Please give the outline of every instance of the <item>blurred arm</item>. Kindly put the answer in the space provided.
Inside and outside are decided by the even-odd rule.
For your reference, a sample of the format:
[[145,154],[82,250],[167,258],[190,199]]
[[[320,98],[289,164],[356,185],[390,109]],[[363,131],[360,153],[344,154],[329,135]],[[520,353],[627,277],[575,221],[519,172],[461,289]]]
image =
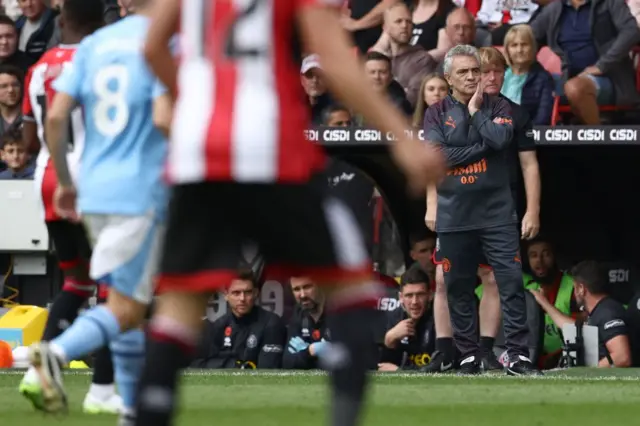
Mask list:
[[170,48],[170,41],[174,34],[178,32],[180,9],[180,0],[156,0],[154,6],[151,23],[147,36],[144,52],[146,58],[152,70],[167,89],[172,99],[176,99],[177,93],[177,72],[178,68]]
[[71,112],[76,105],[75,99],[65,93],[58,93],[55,95],[47,114],[45,130],[48,144],[56,171],[59,185],[65,187],[72,187],[73,183],[69,169],[67,158],[67,151],[68,147],[66,135],[68,127],[68,122]]

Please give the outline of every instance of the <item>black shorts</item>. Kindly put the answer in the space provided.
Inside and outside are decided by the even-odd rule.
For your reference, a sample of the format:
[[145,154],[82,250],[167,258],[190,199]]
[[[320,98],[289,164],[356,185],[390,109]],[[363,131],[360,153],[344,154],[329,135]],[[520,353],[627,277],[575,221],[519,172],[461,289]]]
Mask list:
[[53,243],[60,268],[66,270],[73,268],[83,261],[87,266],[91,256],[91,248],[86,231],[83,225],[79,223],[73,223],[65,220],[45,221],[47,227],[49,236]]
[[[440,248],[440,242],[438,238],[436,241],[436,246],[433,251],[432,258],[432,262],[436,265],[442,265],[444,269],[448,270],[451,266],[447,264],[447,259],[442,256],[442,252]],[[492,269],[485,257],[484,254],[479,254],[479,260],[478,267],[488,269]]]
[[265,273],[268,277],[287,279],[293,276],[307,276],[319,282],[360,281],[371,278],[372,270],[359,228],[349,208],[337,199],[326,195],[326,189],[313,184],[242,184],[231,182],[206,182],[177,186],[173,188],[157,292],[178,291],[209,292],[225,288],[236,277],[243,251],[247,248],[257,248],[265,259]]

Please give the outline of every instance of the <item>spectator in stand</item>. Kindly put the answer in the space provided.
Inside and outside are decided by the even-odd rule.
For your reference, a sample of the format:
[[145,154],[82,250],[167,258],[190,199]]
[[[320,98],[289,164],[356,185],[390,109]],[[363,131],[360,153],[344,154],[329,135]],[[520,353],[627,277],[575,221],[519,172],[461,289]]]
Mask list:
[[[448,14],[456,8],[455,4],[450,0],[413,0],[412,5],[413,35],[410,45],[417,45],[428,51],[435,49],[440,50],[438,35],[439,30],[446,26],[446,21]],[[435,58],[438,60],[443,60],[446,49],[440,57]]]
[[506,34],[511,27],[515,25],[528,23],[540,6],[531,0],[483,0],[479,11],[476,16],[476,25],[479,33],[483,33],[489,37],[489,42],[493,45],[502,46]]
[[550,125],[553,108],[555,83],[552,75],[537,61],[536,56],[537,49],[534,35],[529,25],[516,25],[509,30],[505,37],[505,56],[508,67],[505,74],[501,93],[515,103],[521,105],[528,113],[534,125]]
[[[451,48],[458,45],[468,45],[476,47],[487,45],[477,34],[473,15],[466,8],[456,8],[448,15],[445,28],[441,29],[438,34],[439,42],[439,46],[447,46]],[[444,75],[443,67],[444,63],[442,60],[437,67],[437,71],[440,75]]]
[[354,42],[361,54],[365,54],[376,42],[380,37],[382,30],[381,26],[385,10],[389,7],[399,2],[401,0],[349,0],[348,4],[348,8],[342,16],[342,21],[343,27],[353,35]]
[[452,47],[458,45],[470,45],[478,47],[485,45],[477,36],[475,21],[473,16],[466,8],[457,8],[451,12],[447,18],[445,28],[439,31],[439,38],[444,38],[447,44]]
[[419,94],[420,87],[423,77],[435,70],[437,63],[431,55],[420,46],[412,46],[408,43],[411,41],[413,24],[411,20],[411,14],[407,6],[403,3],[396,3],[385,12],[383,28],[389,39],[391,50],[392,73],[394,77],[404,88],[410,103],[414,106]]
[[[574,282],[574,292],[577,303],[588,313],[586,324],[598,327],[599,353],[599,360],[598,367],[606,368],[613,367],[629,367],[633,364],[629,336],[629,330],[625,321],[627,314],[623,305],[608,295],[608,281],[605,274],[600,265],[592,261],[584,261],[573,267],[570,273]],[[557,309],[548,299],[543,290],[529,290],[535,297],[537,302],[551,319],[557,328],[561,330],[567,324],[576,324],[575,319]]]
[[308,98],[311,110],[312,120],[312,124],[317,125],[322,124],[323,118],[323,111],[333,103],[327,90],[319,60],[318,55],[313,54],[305,57],[302,62],[301,71],[301,82]]
[[0,136],[6,132],[10,127],[15,128],[20,127],[21,117],[21,110],[22,90],[23,76],[21,71],[15,67],[8,65],[0,65]]
[[9,17],[5,15],[0,15],[0,64],[5,65],[13,65],[20,69],[21,71],[26,72],[30,66],[36,63],[34,59],[18,49],[18,31],[15,22]]
[[383,93],[387,94],[395,105],[408,116],[412,113],[413,108],[408,100],[404,90],[397,81],[393,79],[392,72],[392,63],[389,57],[381,53],[374,51],[367,52],[365,63],[365,71],[374,90]]
[[420,89],[421,96],[417,100],[412,123],[415,128],[421,129],[423,123],[425,110],[430,106],[442,100],[448,94],[449,86],[446,80],[440,75],[436,73],[432,73],[425,77],[422,82]]
[[47,49],[49,42],[53,35],[55,26],[56,11],[48,7],[44,4],[44,0],[19,0],[19,4],[22,14],[16,21],[16,27],[18,31],[18,48],[29,56],[36,62]]
[[600,125],[600,116],[598,105],[632,105],[640,102],[640,97],[636,89],[635,72],[629,53],[634,46],[640,42],[640,31],[624,0],[606,0],[598,1],[576,0],[562,0],[549,3],[531,23],[534,35],[539,45],[545,44],[562,59],[563,69],[563,91],[574,113],[585,125]]
[[[446,39],[442,37],[438,37],[438,31],[445,27],[447,15],[455,8],[455,4],[448,0],[413,0],[410,6],[412,10],[413,29],[411,38],[409,44],[413,46],[420,46],[425,50],[438,62],[442,60],[447,50],[451,47]],[[371,49],[391,56],[391,47],[389,37],[384,31],[378,41]]]
[[20,129],[15,128],[10,131],[5,133],[0,139],[1,146],[0,149],[0,155],[3,162],[7,165],[7,169],[0,173],[0,180],[17,179],[32,179],[34,172],[34,166],[28,164],[29,156],[22,140]]

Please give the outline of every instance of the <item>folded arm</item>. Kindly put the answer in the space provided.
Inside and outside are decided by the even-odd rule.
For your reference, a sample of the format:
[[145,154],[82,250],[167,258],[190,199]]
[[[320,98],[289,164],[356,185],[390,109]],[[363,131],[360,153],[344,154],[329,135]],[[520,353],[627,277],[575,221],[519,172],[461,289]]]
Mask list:
[[491,149],[498,150],[502,150],[506,148],[512,140],[514,131],[513,119],[509,103],[503,99],[498,99],[491,112],[485,109],[481,109],[472,115],[471,123],[479,132],[483,140]]
[[440,147],[445,157],[446,161],[448,167],[454,167],[463,165],[478,161],[483,158],[488,150],[488,145],[481,143],[460,147],[447,145],[441,123],[439,111],[431,106],[425,113],[424,128],[425,139]]

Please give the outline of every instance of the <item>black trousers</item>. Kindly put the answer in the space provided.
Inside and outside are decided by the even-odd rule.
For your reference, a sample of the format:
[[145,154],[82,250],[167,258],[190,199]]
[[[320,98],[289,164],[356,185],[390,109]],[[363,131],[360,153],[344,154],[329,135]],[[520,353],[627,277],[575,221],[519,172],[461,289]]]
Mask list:
[[528,329],[521,260],[519,254],[519,234],[515,223],[478,230],[439,233],[440,250],[455,342],[463,359],[479,354],[479,345],[477,303],[474,291],[476,286],[478,265],[485,262],[493,269],[499,291],[503,317],[505,345],[512,360],[518,355],[529,356],[528,343]]

